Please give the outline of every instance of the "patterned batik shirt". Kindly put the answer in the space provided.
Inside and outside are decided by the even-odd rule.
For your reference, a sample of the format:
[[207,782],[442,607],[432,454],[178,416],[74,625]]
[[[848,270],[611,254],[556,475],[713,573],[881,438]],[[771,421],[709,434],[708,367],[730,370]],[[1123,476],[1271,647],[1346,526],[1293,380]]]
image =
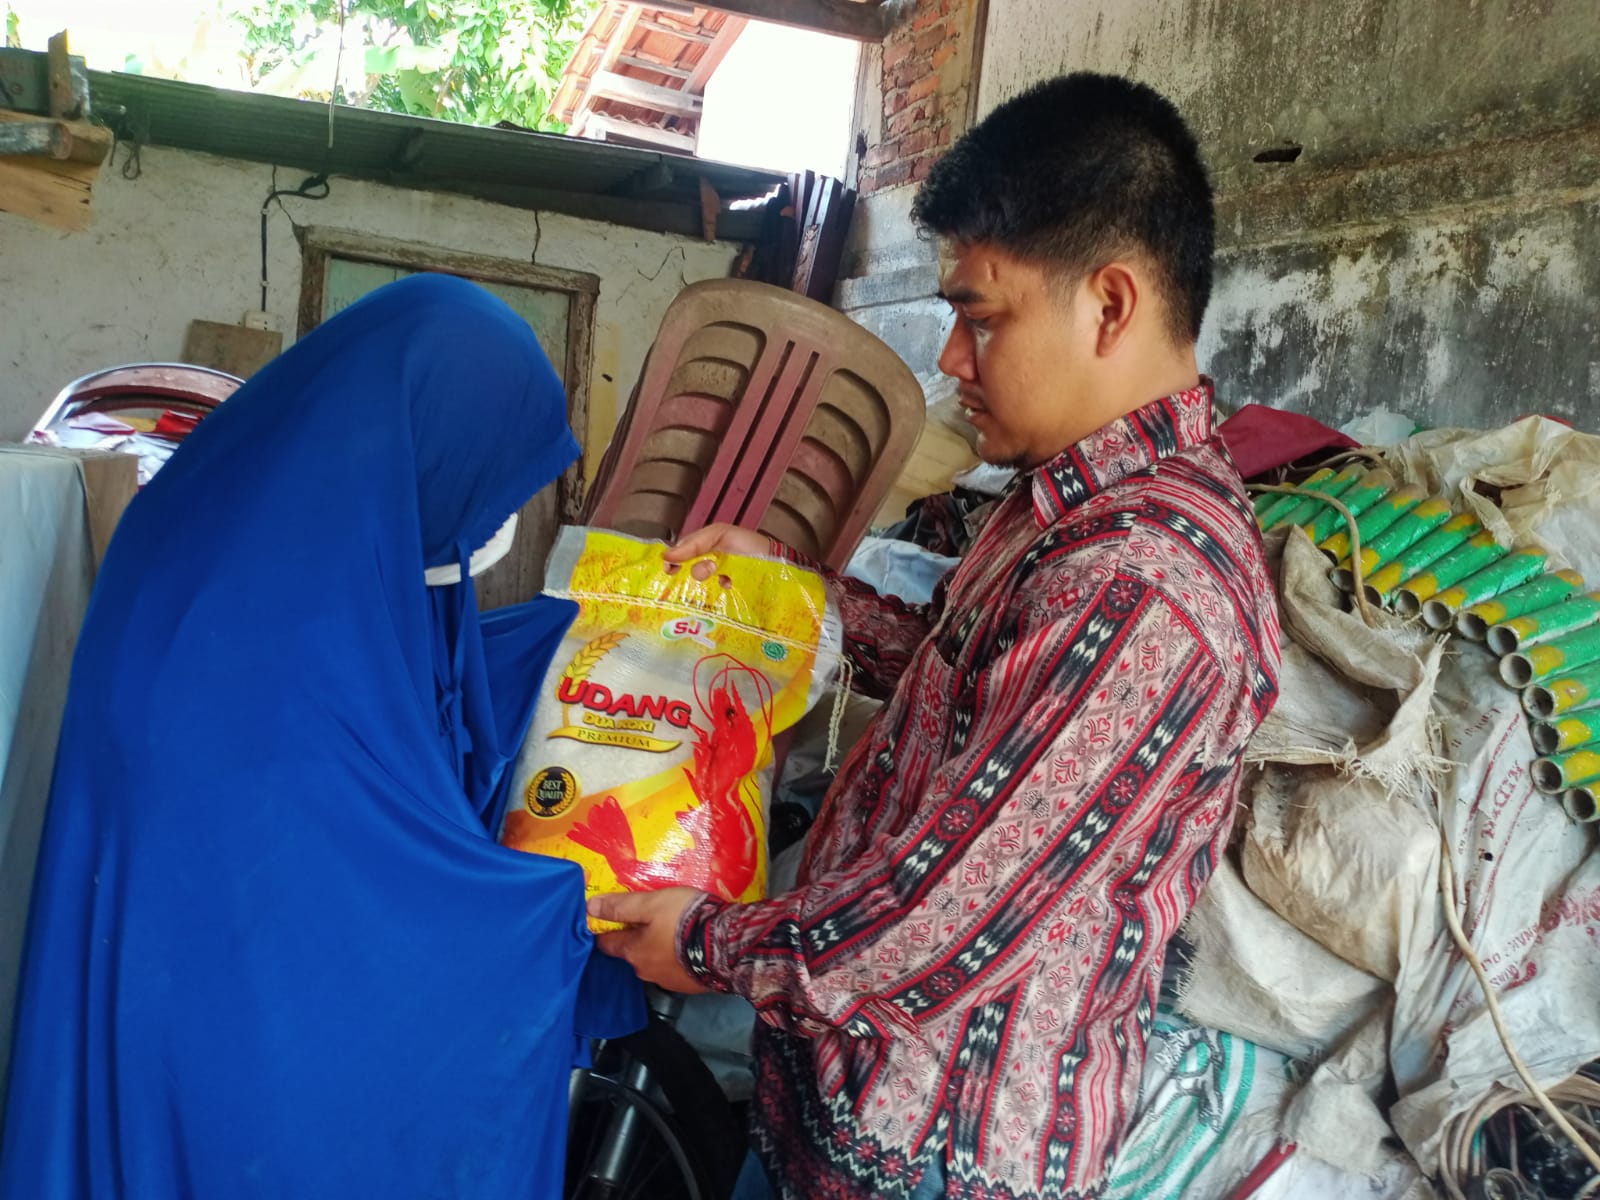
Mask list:
[[1245,743],[1274,703],[1279,652],[1274,592],[1245,490],[1212,426],[1211,386],[1205,381],[1111,423],[1016,482],[928,608],[906,606],[834,577],[857,684],[890,699],[843,765],[812,832],[797,890],[752,905],[699,900],[678,928],[682,963],[710,988],[746,995],[757,1009],[754,1141],[779,1192],[789,1200],[905,1198],[935,1154],[943,1155],[951,1197],[1097,1197],[1137,1096],[1166,946],[1206,881],[1230,833]]

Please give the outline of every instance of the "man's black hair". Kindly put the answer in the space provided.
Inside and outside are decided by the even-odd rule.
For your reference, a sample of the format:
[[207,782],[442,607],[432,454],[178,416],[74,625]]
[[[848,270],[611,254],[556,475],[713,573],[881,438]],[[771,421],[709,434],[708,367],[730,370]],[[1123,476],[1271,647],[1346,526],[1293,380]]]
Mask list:
[[1174,337],[1196,340],[1211,291],[1214,227],[1212,193],[1196,140],[1173,105],[1153,89],[1120,77],[1077,72],[1051,79],[1004,103],[963,136],[932,169],[915,199],[912,216],[925,231],[960,242],[990,242],[1017,256],[1068,271],[1089,272],[1129,250],[1142,250],[1159,271]]

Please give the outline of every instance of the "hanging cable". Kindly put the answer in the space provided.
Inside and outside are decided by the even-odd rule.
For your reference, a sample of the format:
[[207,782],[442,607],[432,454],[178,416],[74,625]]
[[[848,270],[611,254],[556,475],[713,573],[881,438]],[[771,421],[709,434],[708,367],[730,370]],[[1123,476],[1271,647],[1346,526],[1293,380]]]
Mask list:
[[340,0],[338,7],[338,40],[334,68],[334,80],[330,95],[328,110],[328,126],[326,151],[331,152],[334,142],[334,127],[335,113],[339,100],[342,69],[342,59],[345,47],[345,31],[347,11],[347,0]]
[[[1527,1090],[1526,1097],[1511,1094],[1511,1102],[1521,1103],[1531,1099],[1550,1119],[1553,1124],[1576,1148],[1600,1178],[1600,1150],[1580,1132],[1536,1081],[1517,1050],[1506,1027],[1495,992],[1486,970],[1464,933],[1456,907],[1454,871],[1451,862],[1451,847],[1441,827],[1438,890],[1448,931],[1479,984],[1491,1022],[1513,1069]],[[1571,1080],[1551,1090],[1558,1096],[1566,1089],[1582,1089],[1580,1094],[1591,1094],[1595,1084],[1588,1080]],[[1476,1134],[1479,1124],[1457,1126],[1469,1141]],[[1445,1174],[1444,1181],[1452,1196],[1460,1194],[1452,1174]],[[1464,1156],[1459,1148],[1450,1156],[1457,1167]]]
[[270,206],[275,202],[294,228],[298,229],[293,217],[283,205],[281,197],[286,196],[312,200],[326,199],[330,193],[331,154],[334,141],[334,120],[340,92],[348,0],[338,0],[338,40],[334,68],[334,77],[328,103],[327,143],[324,149],[322,170],[305,178],[295,189],[279,189],[277,185],[277,166],[273,166],[272,185],[260,209],[260,270],[261,310],[266,311],[268,294],[268,223]]
[[268,231],[269,211],[274,202],[294,226],[293,216],[283,206],[281,197],[288,196],[311,200],[326,199],[331,190],[327,173],[323,172],[308,176],[295,188],[281,189],[277,187],[277,169],[274,165],[271,187],[260,209],[260,309],[266,312],[268,293]]

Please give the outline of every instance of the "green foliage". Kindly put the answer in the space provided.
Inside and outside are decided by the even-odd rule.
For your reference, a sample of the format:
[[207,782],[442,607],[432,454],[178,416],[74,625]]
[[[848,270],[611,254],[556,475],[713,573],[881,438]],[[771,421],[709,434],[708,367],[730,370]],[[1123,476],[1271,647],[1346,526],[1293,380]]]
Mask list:
[[600,0],[345,0],[341,53],[339,49],[341,14],[339,0],[227,0],[228,14],[244,28],[252,81],[268,91],[326,99],[338,69],[341,99],[373,108],[479,124],[507,121],[539,130],[560,131],[563,127],[548,116],[548,108],[585,26]]

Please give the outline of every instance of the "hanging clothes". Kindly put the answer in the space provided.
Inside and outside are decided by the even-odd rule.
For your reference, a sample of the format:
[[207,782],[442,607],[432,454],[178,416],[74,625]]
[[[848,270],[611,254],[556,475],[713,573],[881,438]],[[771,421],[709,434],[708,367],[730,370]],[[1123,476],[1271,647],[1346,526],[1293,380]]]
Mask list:
[[[583,1005],[590,1026],[577,1029],[573,1010],[591,947],[579,868],[498,847],[489,831],[539,680],[576,607],[546,599],[493,615],[488,653],[466,564],[514,510],[577,457],[560,383],[525,322],[487,292],[461,280],[417,275],[376,291],[303,338],[203,422],[129,509],[105,560],[77,650],[30,919],[0,1182],[3,1200],[418,1197],[557,1197],[576,1033],[619,1033],[643,1021],[639,996],[610,973]],[[429,589],[424,568],[460,564],[462,582]]]

